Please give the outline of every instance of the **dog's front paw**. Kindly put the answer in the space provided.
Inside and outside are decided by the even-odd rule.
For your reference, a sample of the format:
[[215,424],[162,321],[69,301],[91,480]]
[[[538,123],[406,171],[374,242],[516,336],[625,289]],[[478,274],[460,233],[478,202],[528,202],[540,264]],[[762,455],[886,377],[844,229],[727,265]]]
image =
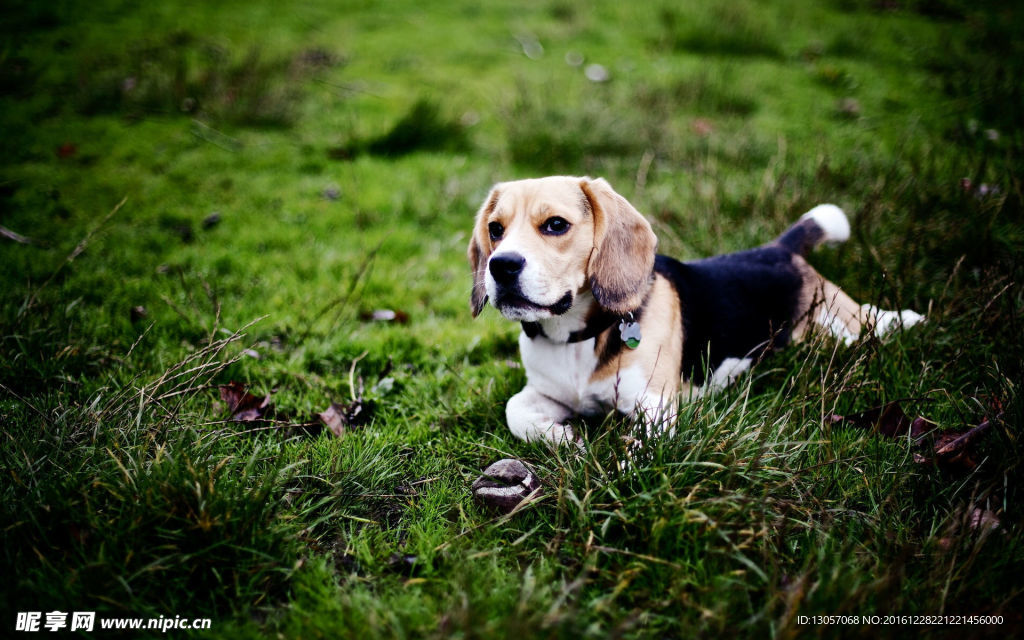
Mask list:
[[566,424],[552,424],[550,429],[546,435],[546,439],[557,445],[570,444],[578,443],[578,439],[572,427]]
[[577,438],[571,426],[564,422],[572,416],[572,412],[566,407],[550,399],[533,388],[528,386],[510,399],[506,407],[506,417],[509,428],[516,437],[526,441],[545,441],[555,446],[577,443]]
[[525,422],[510,420],[509,427],[514,436],[528,442],[547,442],[555,446],[568,445],[582,446],[582,442],[575,433],[574,429],[568,424],[546,420],[538,422]]

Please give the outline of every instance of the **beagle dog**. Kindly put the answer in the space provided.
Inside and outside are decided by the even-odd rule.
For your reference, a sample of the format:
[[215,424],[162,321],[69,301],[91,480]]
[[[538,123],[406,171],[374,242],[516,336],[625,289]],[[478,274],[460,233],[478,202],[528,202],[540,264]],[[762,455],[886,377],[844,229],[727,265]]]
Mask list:
[[858,303],[808,265],[805,255],[822,242],[842,242],[849,238],[849,223],[840,208],[826,204],[813,208],[774,241],[758,248],[685,263],[656,253],[657,240],[647,220],[603,179],[558,176],[496,184],[479,210],[467,254],[473,271],[471,310],[475,318],[488,301],[506,318],[522,323],[519,345],[527,379],[526,387],[507,402],[506,415],[510,431],[523,440],[546,440],[555,444],[577,441],[568,420],[575,415],[600,415],[612,410],[639,416],[650,435],[674,424],[678,398],[727,385],[767,353],[806,336],[817,327],[849,345],[866,328],[880,335],[924,320],[914,311],[886,311]]

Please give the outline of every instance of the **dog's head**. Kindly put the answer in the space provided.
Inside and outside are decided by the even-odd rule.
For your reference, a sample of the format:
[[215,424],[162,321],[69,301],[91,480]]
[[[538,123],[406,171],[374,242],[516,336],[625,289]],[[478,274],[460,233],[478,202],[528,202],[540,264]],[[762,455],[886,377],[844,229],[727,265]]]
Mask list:
[[564,177],[560,176],[501,183],[493,188],[478,213],[467,255],[473,270],[472,310],[475,317],[489,300],[507,318],[520,321],[536,321],[567,313],[581,293],[591,291],[598,304],[610,312],[625,315],[640,306],[652,272],[656,246],[656,238],[647,220],[603,179]]

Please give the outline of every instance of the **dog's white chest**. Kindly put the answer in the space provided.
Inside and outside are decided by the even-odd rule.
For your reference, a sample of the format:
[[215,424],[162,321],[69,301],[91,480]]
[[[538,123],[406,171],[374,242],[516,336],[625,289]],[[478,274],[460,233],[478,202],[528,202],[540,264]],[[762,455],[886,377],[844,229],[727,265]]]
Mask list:
[[603,381],[591,382],[591,378],[598,364],[598,359],[594,351],[594,338],[575,343],[559,344],[543,339],[532,339],[521,333],[519,341],[522,360],[529,384],[547,397],[554,399],[577,413],[586,414],[600,413],[608,410],[616,405],[614,386]]

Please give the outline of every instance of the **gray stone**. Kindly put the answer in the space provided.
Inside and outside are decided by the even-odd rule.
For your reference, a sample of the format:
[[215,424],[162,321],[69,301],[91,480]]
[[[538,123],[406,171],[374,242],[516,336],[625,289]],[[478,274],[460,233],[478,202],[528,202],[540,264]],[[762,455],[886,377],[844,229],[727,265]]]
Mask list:
[[482,476],[472,483],[473,496],[482,503],[503,513],[509,513],[521,502],[528,497],[540,491],[541,483],[536,474],[521,461],[514,459],[502,459],[492,464],[485,469]]

